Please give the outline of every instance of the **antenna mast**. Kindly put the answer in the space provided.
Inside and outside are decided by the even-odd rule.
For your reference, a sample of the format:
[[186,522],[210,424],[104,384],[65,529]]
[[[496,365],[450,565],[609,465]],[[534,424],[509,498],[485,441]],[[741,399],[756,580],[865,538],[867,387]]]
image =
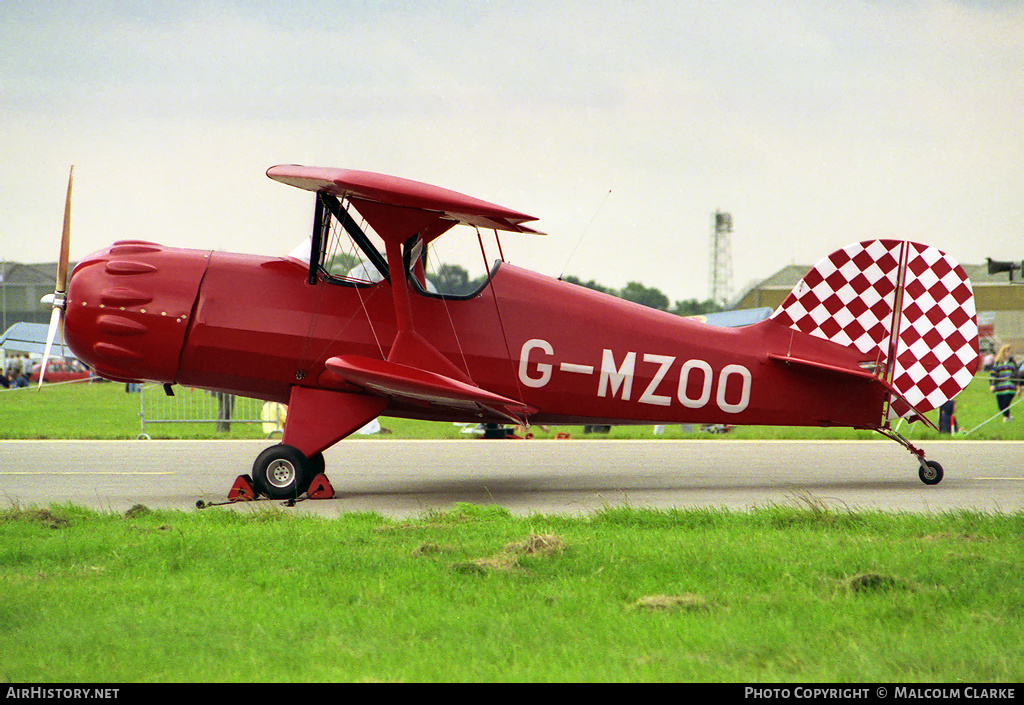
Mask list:
[[714,224],[711,237],[709,264],[709,299],[723,307],[727,305],[732,295],[731,235],[733,230],[731,214],[717,211],[714,215]]

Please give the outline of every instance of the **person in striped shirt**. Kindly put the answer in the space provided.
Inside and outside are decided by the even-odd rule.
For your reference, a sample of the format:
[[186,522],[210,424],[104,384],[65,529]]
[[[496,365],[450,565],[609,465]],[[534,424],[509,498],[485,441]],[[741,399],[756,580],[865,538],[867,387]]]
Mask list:
[[1017,365],[1010,353],[1010,345],[1003,345],[999,350],[995,358],[990,375],[990,390],[995,394],[998,407],[1003,416],[1004,423],[1012,420],[1010,409],[1011,402],[1018,390]]

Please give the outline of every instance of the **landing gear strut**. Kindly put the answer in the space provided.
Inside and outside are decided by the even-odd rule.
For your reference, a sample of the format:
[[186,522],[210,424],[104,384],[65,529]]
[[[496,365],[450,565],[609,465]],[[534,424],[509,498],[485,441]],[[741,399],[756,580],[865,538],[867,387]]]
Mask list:
[[248,476],[241,476],[230,494],[232,500],[253,499],[260,495],[292,504],[304,494],[307,499],[331,499],[335,493],[324,473],[325,461],[322,451],[353,432],[381,413],[387,405],[387,399],[359,394],[295,386],[290,393],[288,420],[285,426],[282,443],[268,448],[259,454],[254,463],[250,483]]
[[929,485],[938,485],[942,480],[944,475],[942,466],[938,462],[926,460],[924,451],[910,443],[909,441],[891,428],[886,427],[874,429],[880,433],[895,441],[910,451],[916,458],[920,464],[919,473],[919,477],[924,484]]

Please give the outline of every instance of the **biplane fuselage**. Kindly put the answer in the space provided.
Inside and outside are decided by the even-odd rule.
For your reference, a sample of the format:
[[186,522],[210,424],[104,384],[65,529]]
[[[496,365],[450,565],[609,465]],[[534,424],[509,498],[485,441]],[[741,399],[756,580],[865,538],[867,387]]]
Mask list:
[[[538,423],[707,423],[872,426],[879,424],[882,394],[860,379],[802,374],[767,358],[768,351],[794,352],[856,367],[855,351],[765,322],[741,328],[722,328],[658,311],[501,263],[481,291],[469,298],[451,298],[415,291],[410,298],[416,331],[479,386],[537,409],[530,421]],[[89,257],[78,266],[70,283],[65,326],[67,343],[102,376],[126,380],[141,379],[199,387],[287,403],[294,385],[349,392],[363,391],[325,367],[324,360],[341,355],[387,358],[398,329],[388,281],[368,285],[308,284],[305,265],[297,260],[168,248],[144,242],[122,242]],[[502,420],[476,408],[467,410],[393,399],[385,414],[459,421]]]
[[[270,497],[295,498],[324,473],[323,451],[380,414],[436,420],[563,424],[708,423],[858,427],[874,429],[898,441],[918,457],[922,482],[936,484],[943,470],[888,425],[895,418],[920,419],[965,388],[977,366],[977,326],[971,285],[959,264],[933,247],[899,240],[869,240],[836,251],[817,264],[769,319],[735,329],[679,317],[505,264],[496,265],[479,291],[465,297],[430,293],[424,269],[432,244],[457,224],[475,228],[483,252],[482,230],[530,233],[531,216],[432,185],[369,172],[284,165],[267,170],[271,179],[316,193],[309,261],[171,248],[142,241],[122,241],[79,262],[66,288],[71,178],[47,352],[63,316],[67,345],[99,374],[117,380],[174,383],[289,404],[282,442],[262,452],[252,467],[255,490]],[[335,275],[334,247],[344,232],[360,265]]]

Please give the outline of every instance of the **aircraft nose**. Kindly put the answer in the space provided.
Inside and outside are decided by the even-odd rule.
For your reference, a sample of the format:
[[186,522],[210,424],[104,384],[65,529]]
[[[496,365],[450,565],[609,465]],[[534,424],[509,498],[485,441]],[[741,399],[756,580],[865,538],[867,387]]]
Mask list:
[[173,382],[177,373],[179,356],[187,330],[190,316],[209,257],[209,252],[169,248],[143,241],[121,241],[81,262],[72,274],[67,297],[65,320],[65,341],[78,357],[91,366],[102,376],[117,380]]

